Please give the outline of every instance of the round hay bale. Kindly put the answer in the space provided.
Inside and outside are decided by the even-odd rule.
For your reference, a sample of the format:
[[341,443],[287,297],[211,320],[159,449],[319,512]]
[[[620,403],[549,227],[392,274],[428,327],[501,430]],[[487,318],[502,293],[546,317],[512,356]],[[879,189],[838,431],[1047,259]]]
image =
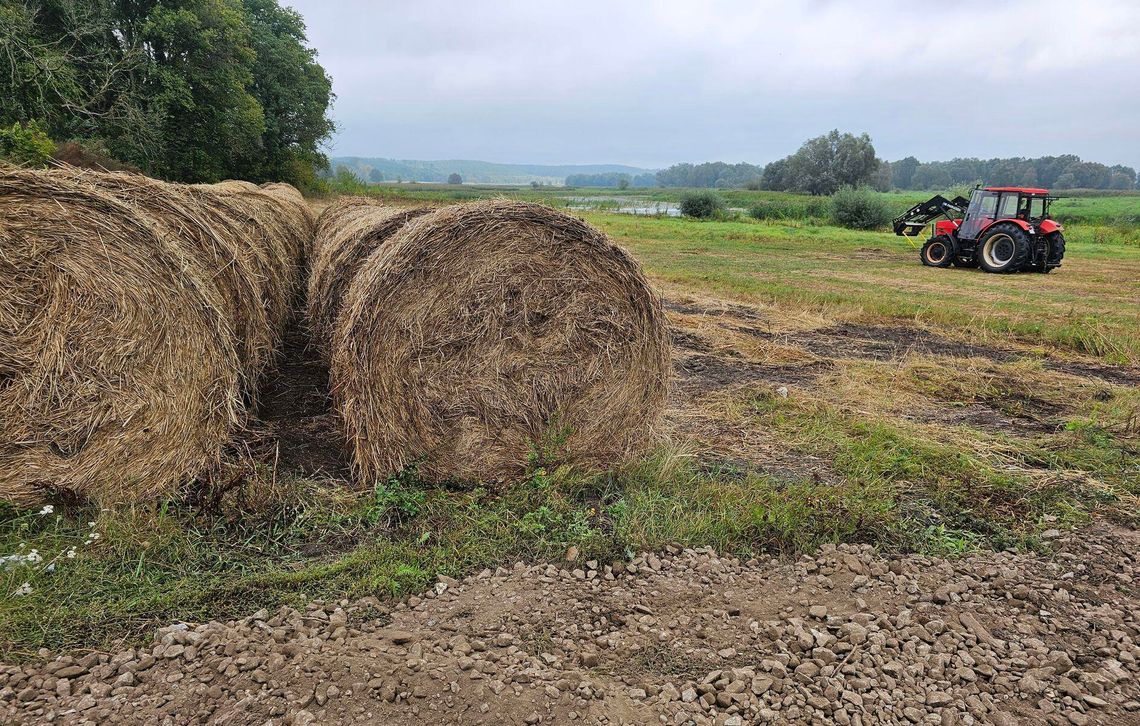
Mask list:
[[0,498],[27,507],[58,496],[111,504],[171,494],[213,465],[242,416],[238,357],[221,310],[224,304],[209,273],[198,268],[197,254],[178,239],[158,235],[159,225],[139,210],[119,201],[115,194],[53,172],[24,170],[0,172],[0,329]]
[[76,179],[113,191],[117,199],[147,213],[157,226],[156,232],[160,237],[181,239],[197,257],[200,269],[210,272],[221,296],[223,316],[234,332],[245,381],[245,389],[251,397],[255,397],[258,378],[270,360],[276,345],[264,299],[265,273],[257,253],[244,239],[237,238],[229,232],[233,221],[216,208],[191,194],[188,186],[167,183],[137,174],[119,173],[100,173],[64,168],[63,172],[71,172]]
[[331,380],[359,476],[368,483],[413,466],[425,481],[510,481],[524,477],[534,453],[543,464],[565,463],[586,469],[604,469],[643,451],[652,438],[666,400],[670,350],[662,305],[631,256],[587,223],[544,206],[510,201],[487,201],[442,208],[407,224],[365,262],[351,284],[334,334]]
[[262,292],[264,305],[268,313],[274,340],[279,340],[290,316],[299,278],[299,266],[306,237],[312,235],[309,227],[295,228],[282,212],[282,202],[273,195],[265,193],[252,185],[253,189],[237,188],[232,182],[210,185],[194,185],[189,192],[203,203],[229,218],[231,222],[225,232],[235,243],[243,245],[257,255],[257,265],[264,284]]
[[340,312],[347,289],[364,261],[408,222],[431,211],[425,208],[407,209],[361,204],[347,204],[328,208],[321,215],[315,246],[315,255],[310,265],[307,295],[307,316],[312,339],[327,356],[335,320]]
[[261,191],[274,199],[293,232],[293,236],[299,239],[300,247],[299,255],[303,261],[308,261],[316,225],[316,218],[312,210],[302,194],[294,187],[285,183],[267,183],[260,186]]
[[225,191],[242,192],[256,191],[260,188],[254,183],[242,180],[226,180],[210,185],[219,190]]

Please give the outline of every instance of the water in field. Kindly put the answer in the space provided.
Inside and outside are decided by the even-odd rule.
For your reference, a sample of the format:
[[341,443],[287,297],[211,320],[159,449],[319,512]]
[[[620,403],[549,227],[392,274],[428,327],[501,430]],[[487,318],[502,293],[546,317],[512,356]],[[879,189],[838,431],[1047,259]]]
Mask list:
[[574,197],[569,199],[568,209],[578,211],[602,211],[621,214],[644,216],[658,216],[677,217],[681,216],[679,204],[672,202],[656,202],[612,196],[596,196],[594,197]]

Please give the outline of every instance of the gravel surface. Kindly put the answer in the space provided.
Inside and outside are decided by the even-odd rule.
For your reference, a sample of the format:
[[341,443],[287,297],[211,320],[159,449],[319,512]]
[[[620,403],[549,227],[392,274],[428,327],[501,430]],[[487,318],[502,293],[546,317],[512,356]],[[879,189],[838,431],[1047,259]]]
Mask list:
[[54,657],[27,666],[0,666],[0,722],[36,723],[273,724],[362,723],[609,724],[888,723],[911,724],[1140,724],[1140,623],[1136,584],[1140,533],[1101,524],[1076,533],[1046,532],[1052,551],[1046,555],[987,552],[952,561],[920,557],[884,558],[868,547],[837,547],[794,561],[764,557],[743,561],[707,550],[673,548],[614,565],[569,559],[556,565],[517,565],[457,580],[441,577],[434,589],[390,608],[374,599],[259,612],[239,621],[165,626],[146,649]]

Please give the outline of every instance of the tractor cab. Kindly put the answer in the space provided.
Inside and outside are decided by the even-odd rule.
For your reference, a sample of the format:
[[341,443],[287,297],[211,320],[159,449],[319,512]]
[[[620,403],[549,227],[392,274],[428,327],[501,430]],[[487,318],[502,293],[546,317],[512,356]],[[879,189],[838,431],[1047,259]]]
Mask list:
[[975,189],[968,200],[959,196],[951,200],[939,195],[915,206],[894,220],[894,230],[898,235],[917,236],[930,223],[931,236],[919,251],[923,265],[939,267],[980,267],[988,272],[1010,273],[1029,268],[1043,273],[1060,266],[1064,251],[1063,227],[1049,217],[1049,205],[1054,199],[1046,189],[1015,187],[987,187]]
[[966,213],[957,229],[959,239],[976,239],[991,225],[998,220],[1019,220],[1030,225],[1048,219],[1048,206],[1053,199],[1045,189],[1007,187],[989,187],[982,189],[975,189],[970,198]]

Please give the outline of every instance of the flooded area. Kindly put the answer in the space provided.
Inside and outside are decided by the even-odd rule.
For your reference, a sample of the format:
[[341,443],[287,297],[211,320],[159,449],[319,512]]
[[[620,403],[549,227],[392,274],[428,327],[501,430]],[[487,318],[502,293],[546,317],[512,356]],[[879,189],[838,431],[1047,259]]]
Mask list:
[[600,211],[641,216],[656,216],[677,217],[681,216],[680,205],[675,202],[662,202],[634,199],[628,197],[606,196],[594,196],[590,197],[573,197],[568,200],[567,209],[577,211]]

